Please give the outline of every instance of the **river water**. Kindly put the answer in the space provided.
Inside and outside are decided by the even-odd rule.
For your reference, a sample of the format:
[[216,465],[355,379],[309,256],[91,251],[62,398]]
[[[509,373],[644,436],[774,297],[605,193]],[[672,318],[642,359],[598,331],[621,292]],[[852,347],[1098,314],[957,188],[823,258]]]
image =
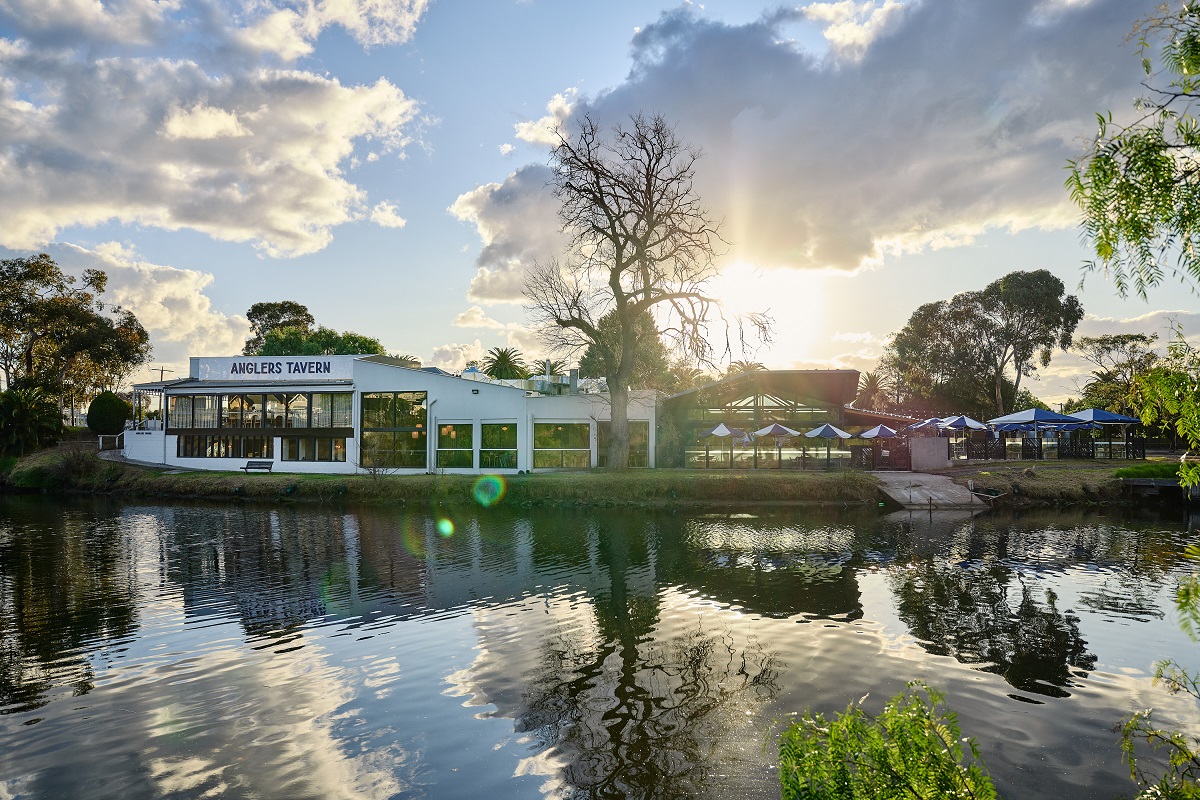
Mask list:
[[1152,687],[1153,664],[1166,657],[1200,670],[1200,645],[1181,630],[1173,598],[1177,577],[1193,568],[1182,552],[1197,537],[1186,521],[1043,513],[970,519],[807,510],[722,514],[476,510],[443,514],[378,508],[123,503],[0,497],[0,798],[283,798],[778,797],[775,743],[780,724],[805,708],[830,713],[865,695],[871,710],[916,678],[944,691],[1004,797],[1097,798],[1133,793],[1112,727],[1135,709],[1154,706],[1163,721],[1196,730],[1200,716],[1194,703]]

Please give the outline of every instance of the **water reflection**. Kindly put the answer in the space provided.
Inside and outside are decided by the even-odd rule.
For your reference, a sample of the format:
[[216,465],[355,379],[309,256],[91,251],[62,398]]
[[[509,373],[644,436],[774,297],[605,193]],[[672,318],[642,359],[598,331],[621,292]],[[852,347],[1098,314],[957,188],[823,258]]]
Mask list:
[[[1094,679],[1118,638],[1088,626],[1088,620],[1119,624],[1134,642],[1155,641],[1171,628],[1169,596],[1189,537],[1183,529],[1091,518],[886,519],[831,511],[784,512],[759,516],[455,512],[451,537],[425,512],[271,506],[71,506],[7,499],[0,510],[0,714],[0,792],[40,797],[104,795],[196,797],[225,790],[263,796],[507,796],[640,797],[771,796],[779,792],[763,742],[772,719],[811,704],[830,709],[918,674],[934,684],[977,681],[976,719],[1007,718],[1002,749],[1018,773],[1033,763],[1012,757],[1028,730],[1053,730],[1062,718],[1102,722],[1086,735],[1108,747],[1118,711],[1091,709],[1112,678]],[[1007,695],[1059,705],[1050,717],[1015,720]],[[76,768],[56,770],[68,750]]]
[[98,523],[87,514],[61,512],[40,502],[11,502],[11,512],[0,519],[0,714],[27,711],[44,705],[55,686],[68,687],[74,696],[83,696],[94,688],[95,667],[88,656],[89,650],[131,635],[136,630],[138,617],[131,559],[127,541],[112,515]]
[[925,562],[897,572],[892,579],[900,616],[921,645],[933,654],[952,656],[965,663],[980,664],[983,670],[999,674],[1016,689],[1053,697],[1068,697],[1067,688],[1073,686],[1072,671],[1094,669],[1096,656],[1088,651],[1079,629],[1079,617],[1059,610],[1055,593],[1047,590],[1041,603],[1035,597],[1035,591],[1005,566],[969,569],[943,562]]

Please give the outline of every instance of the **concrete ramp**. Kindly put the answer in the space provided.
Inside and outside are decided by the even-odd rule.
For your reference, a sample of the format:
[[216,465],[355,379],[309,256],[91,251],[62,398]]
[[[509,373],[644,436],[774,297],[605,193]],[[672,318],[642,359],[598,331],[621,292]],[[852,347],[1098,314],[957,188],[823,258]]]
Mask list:
[[940,510],[947,509],[980,510],[987,508],[986,504],[975,496],[965,487],[955,483],[947,476],[915,472],[872,472],[881,483],[881,490],[906,509],[919,509]]

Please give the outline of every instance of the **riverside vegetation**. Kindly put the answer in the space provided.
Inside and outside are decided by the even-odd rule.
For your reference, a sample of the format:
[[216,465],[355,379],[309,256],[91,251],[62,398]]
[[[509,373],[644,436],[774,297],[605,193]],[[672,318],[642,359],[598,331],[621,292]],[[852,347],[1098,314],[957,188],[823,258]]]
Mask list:
[[[316,501],[342,500],[382,503],[478,503],[475,491],[480,476],[447,474],[397,475],[378,471],[352,475],[180,471],[127,465],[100,459],[90,443],[74,442],[26,456],[0,459],[0,489],[11,491],[95,493],[130,496]],[[874,475],[854,470],[813,471],[656,469],[629,471],[592,470],[507,476],[501,480],[502,502],[519,507],[535,505],[590,506],[650,506],[800,504],[876,505],[886,500]],[[1020,507],[1102,505],[1125,503],[1120,477],[1175,477],[1179,462],[1167,459],[1123,467],[1111,462],[1045,462],[1030,466],[1021,462],[976,464],[943,471],[958,483],[1004,492],[998,505]]]

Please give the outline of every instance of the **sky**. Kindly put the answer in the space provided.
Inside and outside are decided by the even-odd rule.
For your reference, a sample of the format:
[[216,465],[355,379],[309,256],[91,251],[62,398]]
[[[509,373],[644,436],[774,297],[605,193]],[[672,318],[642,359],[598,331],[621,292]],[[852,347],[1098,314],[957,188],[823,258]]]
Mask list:
[[[1200,332],[1200,300],[1194,286],[1172,278],[1143,298],[1120,298],[1102,274],[1085,274],[1078,213],[1063,186],[1068,161],[1084,152],[1101,110],[1128,119],[1143,76],[1129,31],[1156,3],[1142,0],[849,0],[810,3],[511,0],[0,0],[0,258],[48,252],[70,273],[97,266],[109,274],[108,300],[134,311],[152,335],[154,377],[186,374],[188,356],[237,354],[248,334],[246,311],[255,302],[291,300],[305,304],[321,325],[379,338],[390,352],[454,371],[494,346],[516,346],[530,359],[543,356],[522,305],[522,277],[535,260],[553,257],[563,246],[547,165],[555,129],[569,132],[584,113],[607,129],[638,113],[664,115],[681,139],[702,150],[695,186],[726,241],[714,289],[734,312],[765,311],[777,322],[773,344],[732,358],[756,360],[771,368],[872,369],[886,341],[919,305],[983,287],[1012,270],[1050,269],[1080,299],[1087,314],[1076,333],[1166,332],[1173,319],[1194,339]],[[1025,386],[1048,403],[1070,398],[1089,370],[1076,355],[1061,352]]]

